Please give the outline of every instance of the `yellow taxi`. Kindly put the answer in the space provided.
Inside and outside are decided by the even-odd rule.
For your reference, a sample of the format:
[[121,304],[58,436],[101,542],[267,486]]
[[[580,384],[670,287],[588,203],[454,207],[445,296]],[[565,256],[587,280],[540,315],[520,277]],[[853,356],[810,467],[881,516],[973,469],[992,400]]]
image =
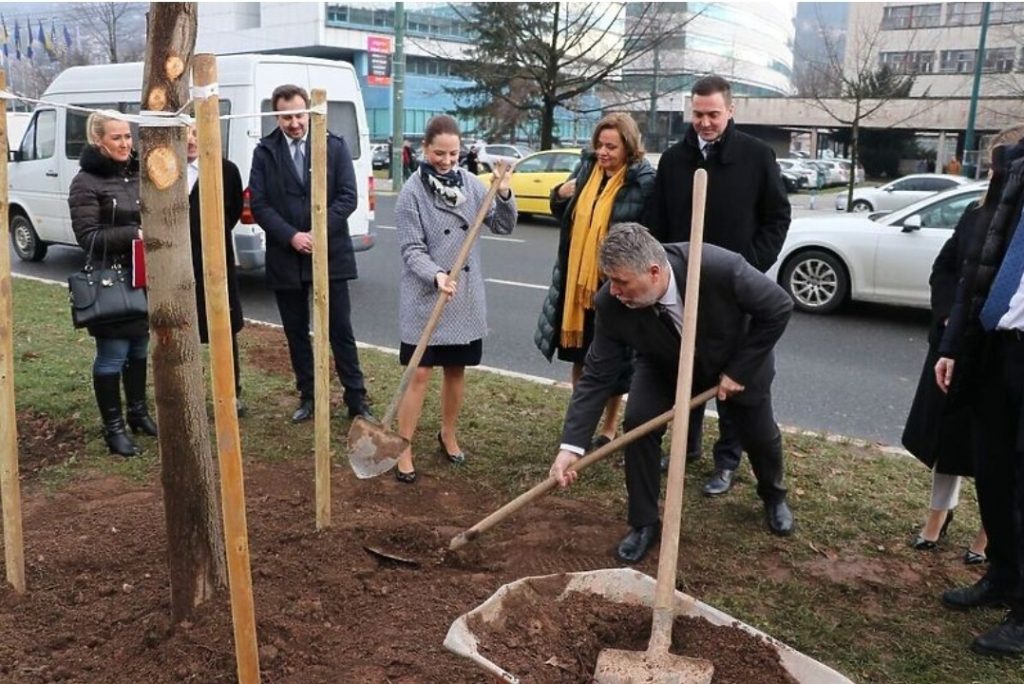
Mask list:
[[[580,162],[581,149],[577,148],[565,148],[536,152],[524,157],[515,164],[511,184],[520,217],[533,214],[551,216],[549,200],[551,190],[558,184],[564,181]],[[486,186],[490,184],[492,173],[484,173],[479,176]]]

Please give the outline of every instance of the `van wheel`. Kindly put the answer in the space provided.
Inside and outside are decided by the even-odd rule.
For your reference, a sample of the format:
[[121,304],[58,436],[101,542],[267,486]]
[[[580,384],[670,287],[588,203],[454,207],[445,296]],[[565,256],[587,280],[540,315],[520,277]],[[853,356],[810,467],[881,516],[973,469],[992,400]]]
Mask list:
[[48,245],[41,241],[30,220],[22,214],[16,213],[11,215],[10,223],[11,239],[14,252],[23,261],[37,262],[43,260],[47,253]]

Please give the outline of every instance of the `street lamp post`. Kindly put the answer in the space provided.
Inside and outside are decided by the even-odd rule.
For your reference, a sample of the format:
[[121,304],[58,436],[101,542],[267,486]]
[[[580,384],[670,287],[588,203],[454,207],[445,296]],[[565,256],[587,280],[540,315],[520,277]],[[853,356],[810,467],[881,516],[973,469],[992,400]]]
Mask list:
[[975,139],[975,122],[977,105],[979,96],[981,76],[985,57],[985,48],[991,4],[990,2],[984,2],[982,8],[982,14],[978,47],[975,59],[974,71],[967,126],[965,136],[964,156],[966,161],[962,166],[963,175],[970,178],[976,177],[980,160],[980,154],[975,153],[972,163],[967,163],[969,154],[974,151]]
[[403,165],[404,133],[404,79],[405,75],[404,44],[405,20],[403,2],[395,2],[394,18],[395,42],[392,69],[392,153],[390,162],[392,171],[392,190],[397,193],[401,188],[403,183],[405,170]]

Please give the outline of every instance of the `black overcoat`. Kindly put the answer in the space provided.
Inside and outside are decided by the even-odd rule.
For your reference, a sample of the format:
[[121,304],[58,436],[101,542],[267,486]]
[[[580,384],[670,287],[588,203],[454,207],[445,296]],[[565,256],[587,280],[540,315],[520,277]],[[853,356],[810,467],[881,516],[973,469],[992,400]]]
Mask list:
[[660,242],[669,243],[688,241],[690,235],[694,171],[704,167],[709,174],[704,233],[704,241],[741,254],[749,263],[762,272],[768,271],[777,258],[789,229],[791,209],[774,152],[766,143],[735,129],[735,123],[731,121],[717,143],[717,153],[706,161],[700,149],[696,132],[690,126],[683,140],[669,148],[660,159],[647,225]]
[[[299,254],[289,243],[296,232],[309,232],[311,228],[310,174],[308,168],[304,179],[300,179],[289,151],[289,143],[284,133],[278,128],[262,139],[254,151],[250,176],[251,205],[254,217],[266,234],[266,283],[271,290],[296,290],[313,281],[312,254]],[[327,185],[328,271],[330,280],[350,280],[358,276],[347,220],[359,204],[354,166],[348,147],[343,138],[328,133],[327,148]],[[310,160],[308,135],[305,147],[305,160]]]

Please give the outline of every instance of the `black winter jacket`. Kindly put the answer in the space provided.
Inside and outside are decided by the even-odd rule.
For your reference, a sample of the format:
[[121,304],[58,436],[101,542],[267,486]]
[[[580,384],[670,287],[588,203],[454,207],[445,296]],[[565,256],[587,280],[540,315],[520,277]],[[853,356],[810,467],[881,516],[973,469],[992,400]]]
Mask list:
[[[559,245],[550,285],[539,317],[534,338],[535,345],[550,362],[559,344],[568,256],[572,229],[572,222],[579,191],[588,180],[596,162],[596,154],[584,151],[583,160],[567,181],[574,178],[579,179],[576,193],[568,199],[559,198],[557,193],[562,184],[555,186],[551,193],[550,203],[553,216],[560,221]],[[615,196],[610,223],[639,222],[643,220],[654,187],[655,170],[648,160],[642,159],[629,166],[623,186]]]
[[706,161],[699,147],[697,133],[690,126],[683,140],[669,148],[660,159],[648,223],[652,233],[663,243],[689,242],[691,224],[693,177],[699,167],[708,171],[708,184],[704,241],[740,253],[752,266],[765,273],[777,259],[789,228],[791,209],[774,153],[767,144],[736,129],[731,120],[718,142],[716,156]]
[[[92,262],[96,268],[104,268],[118,263],[127,269],[131,269],[131,246],[139,231],[141,221],[138,161],[134,154],[127,163],[119,163],[102,154],[96,146],[86,145],[80,159],[80,170],[71,182],[68,201],[73,231],[78,242],[87,252],[91,250]],[[106,338],[121,338],[138,337],[148,334],[148,320],[145,315],[136,319],[112,324],[89,326],[90,336]]]

